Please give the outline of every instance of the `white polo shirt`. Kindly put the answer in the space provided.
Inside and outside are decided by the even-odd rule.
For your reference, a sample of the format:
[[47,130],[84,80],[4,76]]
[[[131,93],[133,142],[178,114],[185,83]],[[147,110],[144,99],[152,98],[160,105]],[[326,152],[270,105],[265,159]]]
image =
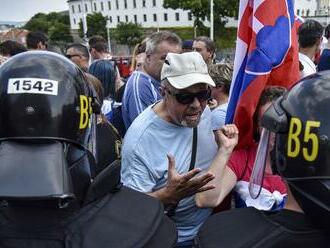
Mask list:
[[307,76],[317,72],[316,67],[316,66],[312,60],[307,56],[305,54],[299,53],[299,60],[301,64],[302,64],[304,68],[303,71],[300,71],[300,78],[303,78]]

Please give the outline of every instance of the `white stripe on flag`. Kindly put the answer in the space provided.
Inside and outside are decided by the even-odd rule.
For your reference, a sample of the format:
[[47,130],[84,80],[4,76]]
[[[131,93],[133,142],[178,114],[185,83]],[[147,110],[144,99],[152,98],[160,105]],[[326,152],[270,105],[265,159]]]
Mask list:
[[232,82],[230,92],[231,94],[232,89],[238,73],[241,67],[245,57],[247,53],[248,44],[247,44],[242,40],[238,37],[237,38],[235,55],[234,66]]
[[264,26],[255,16],[253,16],[252,27],[253,31],[257,34]]

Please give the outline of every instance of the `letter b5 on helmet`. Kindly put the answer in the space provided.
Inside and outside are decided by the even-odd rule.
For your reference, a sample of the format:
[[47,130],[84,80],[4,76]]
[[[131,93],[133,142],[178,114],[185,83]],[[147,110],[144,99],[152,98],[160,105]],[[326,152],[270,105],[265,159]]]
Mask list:
[[290,91],[271,106],[264,115],[261,121],[262,126],[276,134],[275,154],[276,158],[275,170],[287,181],[290,188],[297,201],[304,211],[318,225],[329,230],[330,216],[330,114],[330,72],[322,72],[306,78],[297,83]]

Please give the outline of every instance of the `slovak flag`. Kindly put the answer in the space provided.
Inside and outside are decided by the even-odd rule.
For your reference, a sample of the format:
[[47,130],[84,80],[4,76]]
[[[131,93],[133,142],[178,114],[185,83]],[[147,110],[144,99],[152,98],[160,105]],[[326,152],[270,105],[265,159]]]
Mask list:
[[278,85],[288,88],[299,79],[299,70],[298,49],[297,32],[295,23],[294,4],[294,0],[241,0],[239,11],[239,24],[237,38],[233,77],[231,86],[229,103],[227,111],[226,123],[235,123],[238,127],[240,133],[239,143],[237,148],[245,148],[253,143],[253,117],[260,95],[265,87],[271,85]]

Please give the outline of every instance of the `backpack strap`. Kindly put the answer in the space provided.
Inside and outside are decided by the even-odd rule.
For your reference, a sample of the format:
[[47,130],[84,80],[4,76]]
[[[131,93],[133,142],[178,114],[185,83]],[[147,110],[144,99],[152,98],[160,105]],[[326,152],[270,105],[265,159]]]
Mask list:
[[197,137],[198,131],[197,127],[194,127],[193,130],[193,141],[192,146],[191,161],[189,169],[189,171],[193,169],[194,169],[196,160],[197,146]]
[[[190,166],[188,171],[191,171],[195,167],[197,148],[197,139],[198,131],[197,127],[194,127],[193,130],[193,139],[192,146],[191,159]],[[179,203],[179,202],[176,204],[170,204],[165,206],[164,209],[165,214],[170,217],[175,215],[175,212],[177,207]]]

